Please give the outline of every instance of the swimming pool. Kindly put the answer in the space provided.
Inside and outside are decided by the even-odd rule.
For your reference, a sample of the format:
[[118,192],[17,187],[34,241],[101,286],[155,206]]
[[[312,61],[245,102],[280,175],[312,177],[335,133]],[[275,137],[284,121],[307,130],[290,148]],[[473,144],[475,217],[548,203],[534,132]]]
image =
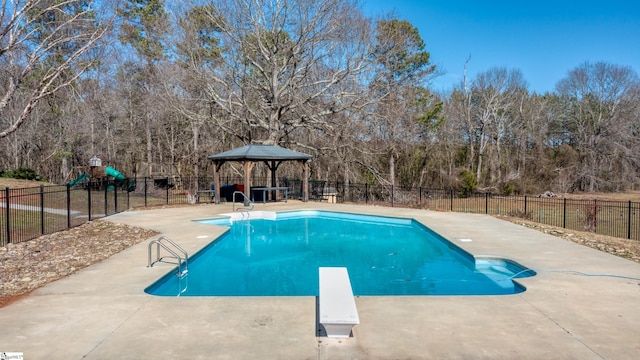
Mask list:
[[169,296],[318,296],[318,267],[347,266],[354,295],[491,295],[519,293],[526,290],[512,278],[532,276],[536,273],[508,260],[485,258],[477,259],[417,221],[410,219],[322,211],[296,211],[264,214],[257,219],[217,219],[200,221],[208,224],[231,226],[227,232],[190,258],[188,275],[180,277],[173,270],[144,290],[151,295]]

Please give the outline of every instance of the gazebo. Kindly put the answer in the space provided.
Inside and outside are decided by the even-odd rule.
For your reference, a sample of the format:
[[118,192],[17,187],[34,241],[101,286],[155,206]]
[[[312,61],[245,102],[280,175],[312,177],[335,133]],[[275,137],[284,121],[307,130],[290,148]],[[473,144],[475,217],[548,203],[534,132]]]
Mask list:
[[243,163],[244,173],[244,193],[247,198],[250,198],[251,184],[251,173],[257,162],[264,162],[270,170],[271,178],[271,186],[275,188],[276,180],[276,171],[280,164],[285,161],[296,161],[300,163],[303,170],[303,201],[308,201],[309,195],[308,185],[309,167],[308,162],[313,156],[277,146],[269,145],[250,144],[214,155],[208,156],[208,159],[212,160],[214,164],[215,203],[219,205],[220,199],[220,169],[223,164],[228,161],[235,161]]

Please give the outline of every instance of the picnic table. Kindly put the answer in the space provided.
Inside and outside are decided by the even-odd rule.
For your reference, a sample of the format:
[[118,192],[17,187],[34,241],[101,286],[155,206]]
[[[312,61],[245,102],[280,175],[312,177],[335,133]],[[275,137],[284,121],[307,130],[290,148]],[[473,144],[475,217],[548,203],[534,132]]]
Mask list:
[[203,196],[208,196],[209,198],[209,202],[212,203],[214,202],[215,198],[215,190],[198,190],[196,194],[196,203],[200,203],[200,197]]
[[288,200],[288,192],[289,188],[287,187],[253,187],[249,190],[251,191],[251,196],[252,202],[255,197],[254,194],[256,192],[262,192],[262,200],[263,204],[266,203],[267,193],[269,191],[280,191],[284,193],[285,202],[289,201]]

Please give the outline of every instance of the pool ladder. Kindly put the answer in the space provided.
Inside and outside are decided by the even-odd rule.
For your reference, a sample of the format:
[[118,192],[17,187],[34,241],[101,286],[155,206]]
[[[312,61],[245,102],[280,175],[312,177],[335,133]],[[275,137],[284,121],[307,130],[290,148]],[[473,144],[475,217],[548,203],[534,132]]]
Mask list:
[[[159,238],[151,241],[148,247],[148,268],[152,267],[155,263],[162,262],[174,264],[178,265],[177,277],[182,278],[188,274],[188,255],[185,250],[167,236],[160,236]],[[156,260],[152,261],[153,246],[156,245]],[[170,255],[161,257],[161,248],[168,252]],[[164,259],[175,259],[175,262],[170,260],[168,261]]]

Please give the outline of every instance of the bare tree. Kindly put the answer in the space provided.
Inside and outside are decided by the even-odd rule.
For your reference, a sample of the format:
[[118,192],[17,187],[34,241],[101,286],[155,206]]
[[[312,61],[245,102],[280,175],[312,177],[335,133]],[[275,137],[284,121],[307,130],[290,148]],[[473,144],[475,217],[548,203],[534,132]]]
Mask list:
[[[1,7],[2,15],[2,23],[0,27],[0,60],[2,71],[0,77],[2,93],[0,97],[0,114],[10,117],[10,121],[3,124],[0,133],[1,139],[15,132],[29,117],[36,105],[45,97],[55,93],[74,82],[92,67],[96,58],[92,56],[92,51],[110,27],[110,21],[106,21],[94,10],[92,1],[82,0],[51,1],[46,0],[27,0],[23,1],[3,1]],[[17,104],[22,109],[13,114],[8,110]]]
[[255,141],[276,144],[300,128],[310,129],[325,126],[329,115],[362,105],[369,100],[361,90],[352,86],[363,83],[356,78],[365,76],[370,64],[369,57],[371,52],[370,25],[360,12],[355,1],[347,0],[290,0],[276,1],[252,0],[246,1],[224,0],[211,3],[209,17],[218,30],[223,58],[218,70],[209,74],[208,95],[225,114],[215,119],[221,128],[246,142]]
[[[513,125],[512,120],[513,109],[518,103],[518,97],[526,94],[526,86],[522,74],[519,70],[508,70],[504,68],[493,68],[478,75],[473,88],[476,107],[474,112],[475,128],[478,144],[478,156],[476,172],[476,177],[480,181],[483,168],[483,161],[487,151],[487,147],[491,144],[495,146],[498,168],[501,161],[501,145],[508,129]],[[498,179],[492,179],[491,183],[501,181],[500,174],[494,165],[494,175]]]
[[640,83],[638,76],[631,68],[600,62],[594,64],[585,63],[573,70],[557,84],[557,89],[561,96],[568,131],[571,135],[569,140],[571,145],[580,155],[580,163],[574,181],[574,187],[581,190],[594,191],[619,187],[626,174],[620,172],[620,169],[630,169],[629,175],[636,173],[634,165],[638,164],[636,132],[637,124],[638,90]]
[[470,58],[467,58],[464,65],[463,78],[452,93],[445,109],[451,131],[459,133],[459,135],[467,145],[465,153],[465,161],[467,170],[471,171],[474,167],[475,155],[475,139],[476,139],[473,120],[473,103],[472,90],[473,82],[468,79],[467,74],[467,68]]

